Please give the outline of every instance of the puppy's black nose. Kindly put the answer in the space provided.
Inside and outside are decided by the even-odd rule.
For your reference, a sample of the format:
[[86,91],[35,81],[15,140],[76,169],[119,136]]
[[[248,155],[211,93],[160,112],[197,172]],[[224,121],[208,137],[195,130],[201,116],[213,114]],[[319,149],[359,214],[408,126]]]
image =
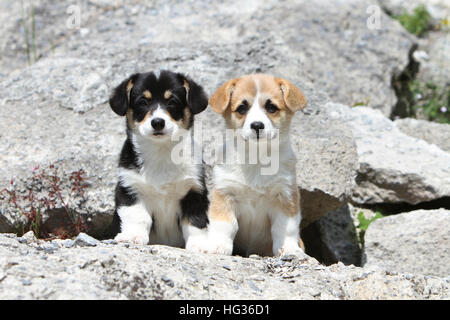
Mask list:
[[154,129],[159,131],[163,129],[165,125],[165,120],[161,118],[154,118],[151,122],[151,124]]
[[256,132],[258,139],[260,134],[260,130],[264,130],[264,125],[263,123],[258,121],[259,122],[252,122],[250,126],[252,130],[253,130]]

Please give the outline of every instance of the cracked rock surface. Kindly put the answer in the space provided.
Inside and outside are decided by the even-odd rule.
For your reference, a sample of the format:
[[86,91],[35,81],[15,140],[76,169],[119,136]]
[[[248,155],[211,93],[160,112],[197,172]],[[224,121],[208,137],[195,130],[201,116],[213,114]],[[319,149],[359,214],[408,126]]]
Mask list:
[[55,250],[45,250],[40,242],[23,240],[11,234],[0,234],[0,299],[225,299],[448,299],[450,294],[450,279],[428,276],[401,274],[377,267],[365,268],[346,266],[340,263],[325,268],[312,258],[300,261],[292,257],[272,258],[227,256],[190,253],[182,249],[159,246],[118,245],[113,242],[101,242],[94,247],[76,246],[66,248],[62,241],[54,240]]

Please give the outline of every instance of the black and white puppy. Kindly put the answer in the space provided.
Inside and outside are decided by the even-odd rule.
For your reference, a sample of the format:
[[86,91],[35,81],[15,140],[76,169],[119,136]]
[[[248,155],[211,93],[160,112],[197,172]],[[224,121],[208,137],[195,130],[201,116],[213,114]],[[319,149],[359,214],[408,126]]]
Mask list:
[[208,106],[208,100],[203,88],[183,74],[165,71],[135,74],[124,80],[114,91],[109,102],[113,111],[121,116],[126,116],[127,137],[122,149],[119,162],[119,181],[117,185],[115,198],[116,210],[114,219],[116,224],[120,224],[120,232],[116,235],[115,240],[145,244],[161,244],[197,250],[204,244],[208,220],[207,215],[208,201],[202,164],[197,164],[189,159],[182,161],[173,161],[172,150],[181,143],[193,143],[189,137],[195,114],[202,112]]

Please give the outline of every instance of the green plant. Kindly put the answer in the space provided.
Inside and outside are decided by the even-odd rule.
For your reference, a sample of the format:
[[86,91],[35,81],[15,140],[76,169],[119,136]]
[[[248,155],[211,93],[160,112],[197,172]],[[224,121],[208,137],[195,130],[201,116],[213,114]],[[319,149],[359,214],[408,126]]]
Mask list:
[[441,87],[431,82],[422,83],[416,80],[409,83],[409,88],[412,98],[412,110],[415,116],[421,115],[428,120],[443,123],[450,123],[450,86]]
[[368,97],[363,101],[358,101],[354,103],[353,103],[352,107],[364,106],[368,106],[370,102],[370,97]]
[[398,16],[393,17],[398,20],[407,31],[417,36],[421,36],[430,28],[431,22],[430,24],[431,17],[424,5],[420,5],[414,9],[413,13],[409,14],[405,12]]
[[358,214],[358,223],[359,221],[358,228],[360,229],[359,234],[359,239],[362,245],[364,245],[364,236],[369,226],[372,222],[376,220],[385,217],[378,211],[376,211],[375,216],[371,217],[373,218],[368,219],[365,217],[364,212],[360,211]]
[[40,232],[41,216],[41,207],[39,206],[37,210],[35,219],[31,223],[31,228],[37,238],[40,236]]
[[[27,61],[29,65],[32,63],[31,54],[31,50],[33,54],[33,59],[35,63],[38,59],[36,44],[36,38],[35,17],[35,13],[34,8],[30,3],[30,9],[28,12],[26,9],[23,0],[21,0],[21,22],[24,33],[24,37],[26,48],[27,57]],[[30,28],[27,24],[27,21],[31,19],[31,39],[30,38],[30,34],[29,30]]]

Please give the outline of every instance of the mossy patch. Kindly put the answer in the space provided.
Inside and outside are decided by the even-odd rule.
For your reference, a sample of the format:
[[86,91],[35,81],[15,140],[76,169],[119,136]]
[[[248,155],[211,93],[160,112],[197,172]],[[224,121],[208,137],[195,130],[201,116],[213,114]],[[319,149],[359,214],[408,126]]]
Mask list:
[[424,5],[420,5],[414,9],[413,13],[409,14],[405,12],[400,15],[394,16],[395,19],[398,20],[407,31],[419,37],[425,34],[431,27],[431,16],[428,12]]
[[409,88],[412,98],[412,110],[415,116],[419,118],[425,118],[426,120],[450,124],[450,87],[446,86],[442,87],[432,82],[428,82],[424,83],[417,80],[409,82]]

